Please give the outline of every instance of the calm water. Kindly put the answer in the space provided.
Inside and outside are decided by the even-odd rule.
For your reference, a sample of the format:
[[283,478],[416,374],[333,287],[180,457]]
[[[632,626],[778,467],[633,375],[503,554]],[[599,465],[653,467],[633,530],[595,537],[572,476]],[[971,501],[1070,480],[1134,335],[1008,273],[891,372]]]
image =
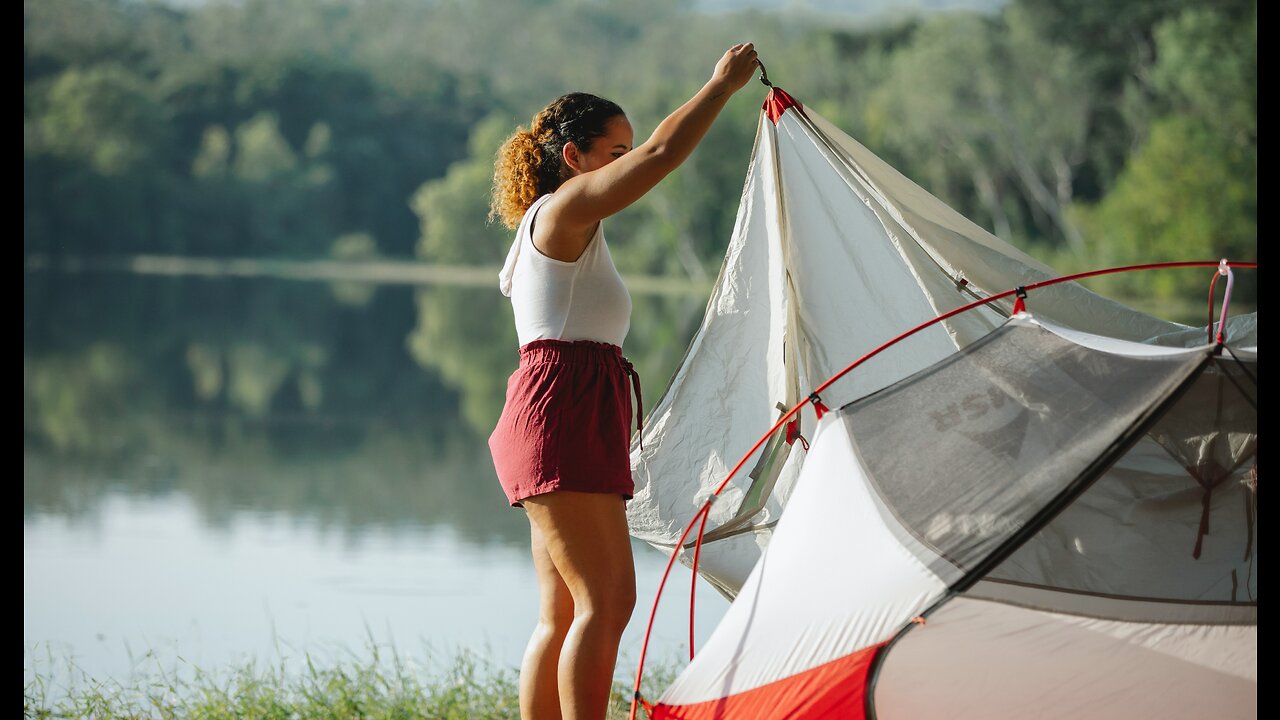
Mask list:
[[[447,661],[461,648],[480,651],[502,666],[517,667],[536,615],[536,582],[528,557],[528,526],[522,511],[507,508],[484,443],[516,360],[509,305],[495,290],[448,287],[386,287],[258,279],[159,278],[113,273],[27,272],[24,292],[24,668],[68,683],[78,673],[128,684],[136,675],[222,670],[251,658],[302,673],[305,657],[337,661],[393,646],[403,655]],[[655,403],[701,316],[706,296],[638,297],[625,351],[641,372],[647,404]],[[634,543],[640,601],[624,642],[617,677],[633,674],[645,621],[666,557],[646,545]],[[686,652],[688,571],[679,565],[658,619],[655,656],[665,660]],[[704,584],[698,600],[698,642],[707,637],[728,604]]]

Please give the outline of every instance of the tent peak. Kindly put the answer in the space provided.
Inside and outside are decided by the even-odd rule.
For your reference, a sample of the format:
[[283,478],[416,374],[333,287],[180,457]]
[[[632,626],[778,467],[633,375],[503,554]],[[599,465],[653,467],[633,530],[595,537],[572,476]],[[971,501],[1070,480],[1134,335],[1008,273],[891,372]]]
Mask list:
[[770,91],[766,98],[762,108],[773,123],[777,125],[783,113],[790,108],[796,108],[799,112],[803,113],[802,105],[782,89],[775,86]]

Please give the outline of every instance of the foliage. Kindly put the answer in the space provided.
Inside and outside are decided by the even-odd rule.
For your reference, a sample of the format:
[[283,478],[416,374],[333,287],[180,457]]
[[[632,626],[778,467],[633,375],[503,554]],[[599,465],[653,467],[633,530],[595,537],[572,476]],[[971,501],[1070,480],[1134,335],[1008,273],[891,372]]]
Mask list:
[[[1088,228],[1089,246],[1078,258],[1064,258],[1060,264],[1067,267],[1102,266],[1170,259],[1210,259],[1257,260],[1257,184],[1256,11],[1234,15],[1226,8],[1193,7],[1160,23],[1153,32],[1160,59],[1151,70],[1159,115],[1146,130],[1144,141],[1132,155],[1105,198],[1076,208],[1078,220]],[[1167,302],[1203,293],[1204,275],[1185,273],[1116,278],[1100,285],[1109,291]],[[1256,304],[1256,278],[1243,272],[1237,296]]]

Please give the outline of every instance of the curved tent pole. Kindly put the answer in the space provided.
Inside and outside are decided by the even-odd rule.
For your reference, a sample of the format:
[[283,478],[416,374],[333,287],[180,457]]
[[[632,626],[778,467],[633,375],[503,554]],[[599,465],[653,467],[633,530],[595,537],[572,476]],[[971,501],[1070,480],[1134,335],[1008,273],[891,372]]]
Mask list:
[[[1083,272],[1031,283],[980,299],[937,316],[901,334],[860,357],[819,385],[811,394],[782,416],[744,455],[705,501],[689,522],[673,548],[656,593],[646,629],[635,677],[629,720],[635,720],[639,704],[649,705],[642,697],[640,689],[644,666],[659,601],[676,558],[696,524],[701,524],[694,546],[695,552],[691,583],[696,586],[697,564],[707,517],[714,501],[738,472],[763,445],[807,404],[813,403],[816,411],[827,411],[820,398],[821,393],[854,369],[889,348],[929,327],[967,311],[1015,295],[1020,310],[1025,309],[1024,299],[1030,291],[1067,282],[1105,275],[1139,271],[1197,267],[1215,267],[1214,283],[1220,273],[1228,276],[1228,285],[1217,336],[1221,345],[1232,280],[1231,267],[1257,269],[1258,262],[1230,262],[1224,259],[1219,261],[1183,261],[1122,266]],[[693,604],[694,592],[691,588],[690,601],[690,657],[693,657]]]

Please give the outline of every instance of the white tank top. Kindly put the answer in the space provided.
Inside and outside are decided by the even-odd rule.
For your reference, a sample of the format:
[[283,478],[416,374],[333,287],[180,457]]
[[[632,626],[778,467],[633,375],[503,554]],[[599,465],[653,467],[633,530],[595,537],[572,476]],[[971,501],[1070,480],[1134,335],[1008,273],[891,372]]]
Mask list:
[[628,331],[632,304],[629,293],[614,265],[605,240],[601,224],[576,262],[566,262],[546,256],[533,244],[531,231],[537,211],[550,195],[541,197],[526,211],[499,277],[501,293],[511,298],[519,345],[538,339],[591,340],[621,346]]

